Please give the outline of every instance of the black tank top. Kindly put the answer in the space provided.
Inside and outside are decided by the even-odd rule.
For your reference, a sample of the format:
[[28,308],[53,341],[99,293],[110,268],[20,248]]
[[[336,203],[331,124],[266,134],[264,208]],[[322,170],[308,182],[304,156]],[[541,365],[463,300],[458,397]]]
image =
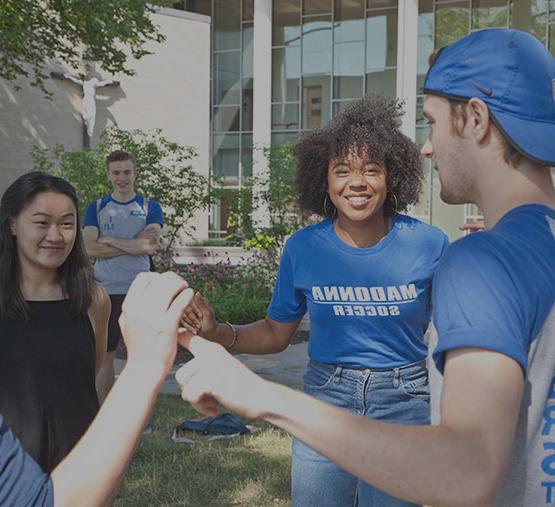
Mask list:
[[28,321],[0,317],[0,412],[25,449],[41,466],[46,472],[50,472],[69,452],[89,426],[99,408],[95,384],[95,340],[92,326],[87,315],[76,317],[71,317],[69,300],[29,302],[31,317]]

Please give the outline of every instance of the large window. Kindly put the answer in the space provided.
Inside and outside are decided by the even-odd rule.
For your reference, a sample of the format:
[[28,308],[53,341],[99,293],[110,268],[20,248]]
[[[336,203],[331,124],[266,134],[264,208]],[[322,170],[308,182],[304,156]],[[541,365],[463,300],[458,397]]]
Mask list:
[[[244,177],[252,175],[253,78],[253,30],[254,0],[187,0],[186,9],[212,16],[212,74],[211,162],[211,175],[213,179],[228,188],[240,188]],[[210,227],[211,235],[218,236],[224,233],[227,227],[226,203],[218,203],[211,212]]]
[[372,93],[394,96],[396,87],[397,29],[397,0],[273,0],[272,73],[272,143],[294,142],[302,131],[321,127],[353,100]]

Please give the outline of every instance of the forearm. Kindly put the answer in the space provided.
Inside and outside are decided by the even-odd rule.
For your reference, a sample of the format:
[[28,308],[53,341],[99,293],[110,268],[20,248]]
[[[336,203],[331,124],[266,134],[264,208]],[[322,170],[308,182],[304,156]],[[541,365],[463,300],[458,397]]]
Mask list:
[[[238,334],[237,339],[230,351],[234,353],[261,354],[270,354],[280,352],[286,348],[288,341],[277,336],[271,326],[266,319],[262,319],[253,323],[244,325],[235,325]],[[214,341],[226,347],[232,343],[233,339],[233,333],[231,327],[224,323],[219,323],[215,332],[208,338],[212,341]]]
[[151,254],[152,244],[147,240],[138,238],[134,239],[129,239],[109,236],[111,237],[103,237],[102,242],[107,245],[112,247],[126,254],[133,255],[147,255]]
[[122,250],[111,245],[102,243],[96,241],[86,243],[86,251],[90,257],[99,258],[110,258],[123,255],[127,253]]
[[492,477],[491,470],[480,439],[474,435],[458,433],[444,426],[411,426],[382,423],[351,414],[301,393],[273,383],[266,383],[260,402],[263,407],[263,418],[288,432],[350,473],[392,495],[420,504],[439,506],[467,506],[480,507],[492,504],[491,492],[496,490],[497,477]]
[[85,507],[97,507],[107,504],[129,463],[164,378],[164,371],[149,371],[134,364],[128,364],[122,372],[103,405],[93,423],[74,449],[52,473],[56,507],[68,507],[78,505]]

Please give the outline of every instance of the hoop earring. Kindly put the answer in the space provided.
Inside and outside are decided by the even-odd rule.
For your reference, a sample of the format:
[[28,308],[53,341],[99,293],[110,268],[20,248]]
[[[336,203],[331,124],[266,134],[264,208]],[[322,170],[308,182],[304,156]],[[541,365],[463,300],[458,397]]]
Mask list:
[[[325,216],[329,215],[328,214],[327,212],[328,198],[328,194],[326,191],[323,204],[323,211]],[[333,218],[335,215],[337,211],[337,210],[334,205],[333,207],[333,211],[330,217],[331,218]]]
[[398,211],[398,201],[396,196],[394,192],[390,191],[389,194],[393,197],[390,199],[394,202],[390,203],[393,205],[393,213],[391,214],[396,214]]

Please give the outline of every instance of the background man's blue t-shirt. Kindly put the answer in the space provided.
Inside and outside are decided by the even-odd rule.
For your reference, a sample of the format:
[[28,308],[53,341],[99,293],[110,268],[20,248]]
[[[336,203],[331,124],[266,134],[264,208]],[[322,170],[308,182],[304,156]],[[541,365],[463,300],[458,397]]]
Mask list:
[[[99,237],[108,236],[130,239],[135,239],[148,224],[163,224],[162,210],[158,202],[153,200],[148,200],[148,210],[144,210],[144,197],[138,194],[128,202],[121,202],[114,200],[110,194],[102,197],[98,211],[96,201],[91,202],[86,209],[83,226],[93,226],[99,229]],[[151,270],[148,255],[121,255],[116,257],[96,259],[94,268],[95,278],[106,290],[110,294],[126,294],[131,284],[138,273]]]
[[393,368],[419,361],[426,356],[427,349],[422,339],[430,319],[431,279],[448,239],[439,229],[404,215],[395,215],[391,229],[381,242],[369,248],[350,247],[339,239],[330,220],[301,229],[286,242],[271,303],[267,312],[269,317],[278,322],[292,322],[301,318],[308,311],[311,323],[308,353],[311,358],[323,363],[342,365],[355,368]]

